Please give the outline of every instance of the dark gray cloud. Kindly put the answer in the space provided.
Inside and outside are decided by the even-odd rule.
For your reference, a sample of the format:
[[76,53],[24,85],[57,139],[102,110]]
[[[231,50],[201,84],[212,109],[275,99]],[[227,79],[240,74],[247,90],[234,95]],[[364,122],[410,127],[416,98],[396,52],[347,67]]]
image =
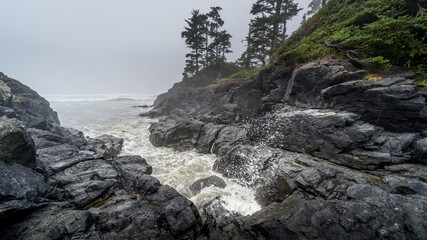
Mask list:
[[[189,17],[193,8],[207,12],[210,6],[221,6],[223,10],[222,15],[226,22],[225,27],[233,36],[232,43],[233,53],[228,56],[229,60],[236,60],[245,48],[241,40],[245,38],[248,28],[250,6],[256,1],[238,0],[165,0],[161,1],[129,0],[124,1],[110,0],[0,0],[0,71],[23,82],[39,92],[45,94],[127,93],[159,93],[165,91],[175,82],[180,81],[185,59],[186,48],[180,33],[185,25],[184,19]],[[290,28],[295,31],[301,19],[301,16],[295,18]],[[308,0],[300,0],[300,6],[306,8]]]

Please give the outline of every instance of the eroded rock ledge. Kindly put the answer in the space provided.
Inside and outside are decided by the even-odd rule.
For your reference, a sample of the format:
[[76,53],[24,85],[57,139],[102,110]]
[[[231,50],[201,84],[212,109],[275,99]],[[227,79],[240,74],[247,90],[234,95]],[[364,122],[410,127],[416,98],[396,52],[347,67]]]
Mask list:
[[143,158],[136,156],[118,156],[124,140],[107,134],[96,139],[86,139],[80,131],[60,127],[56,112],[51,109],[48,102],[26,86],[0,73],[0,239],[177,239],[195,239],[199,234],[202,223],[198,212],[193,203],[168,186],[162,186],[156,178],[150,176],[152,169]]
[[202,234],[209,239],[377,239],[421,239],[427,235],[427,179],[426,170],[427,122],[425,97],[413,83],[414,74],[403,70],[395,70],[384,75],[381,80],[363,80],[366,74],[344,61],[317,61],[294,68],[284,67],[274,67],[264,70],[249,79],[238,79],[222,85],[212,85],[202,88],[186,88],[176,85],[169,92],[158,97],[154,109],[145,116],[160,117],[150,128],[150,140],[154,145],[171,147],[180,150],[195,149],[200,152],[218,154],[218,159],[214,166],[214,170],[237,181],[241,181],[255,189],[258,201],[264,208],[251,216],[237,216],[221,208],[221,199],[214,199],[203,208],[206,220]]

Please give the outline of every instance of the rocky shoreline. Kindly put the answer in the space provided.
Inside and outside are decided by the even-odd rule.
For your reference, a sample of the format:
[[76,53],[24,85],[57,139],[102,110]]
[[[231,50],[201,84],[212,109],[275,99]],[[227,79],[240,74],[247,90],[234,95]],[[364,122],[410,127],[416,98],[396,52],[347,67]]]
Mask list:
[[142,237],[146,239],[194,239],[199,236],[202,223],[198,211],[192,202],[182,196],[171,187],[161,185],[158,180],[150,176],[152,169],[141,156],[118,156],[124,140],[106,134],[96,139],[86,139],[80,131],[61,127],[56,113],[49,106],[48,102],[26,86],[0,73],[0,235],[0,239],[138,239]]
[[[207,200],[198,211],[193,203],[168,186],[161,185],[158,180],[151,176],[152,168],[141,156],[118,156],[124,140],[107,134],[94,139],[87,138],[79,131],[61,127],[56,113],[49,107],[49,103],[28,87],[0,73],[0,224],[0,239],[264,239],[423,239],[427,232],[427,111],[425,104],[426,91],[418,89],[413,83],[414,73],[402,70],[391,71],[379,79],[367,80],[366,73],[345,61],[316,61],[296,67],[270,67],[247,79],[236,79],[224,84],[218,84],[200,88],[188,88],[179,83],[156,99],[153,110],[143,115],[160,119],[150,127],[150,141],[153,145],[170,147],[179,151],[195,149],[199,152],[216,154],[218,158],[214,166],[216,172],[254,189],[257,200],[263,209],[249,216],[242,216],[224,209],[221,197]],[[195,193],[210,185],[225,187],[222,179],[215,176],[197,181],[189,188]]]
[[165,94],[159,96],[154,104],[155,108],[143,116],[160,117],[159,121],[150,127],[150,142],[156,146],[165,146],[180,150],[194,149],[203,153],[215,153],[218,157],[213,170],[248,185],[256,190],[258,202],[265,208],[250,216],[237,216],[224,210],[221,206],[221,198],[216,198],[201,208],[206,219],[203,234],[209,239],[372,239],[376,238],[393,239],[423,239],[427,234],[427,167],[427,109],[425,105],[425,91],[420,91],[413,83],[414,73],[399,69],[384,74],[380,79],[369,80],[366,72],[355,68],[351,63],[343,61],[315,61],[295,68],[287,67],[271,67],[248,79],[236,79],[224,84],[212,85],[202,88],[187,88],[177,84]]

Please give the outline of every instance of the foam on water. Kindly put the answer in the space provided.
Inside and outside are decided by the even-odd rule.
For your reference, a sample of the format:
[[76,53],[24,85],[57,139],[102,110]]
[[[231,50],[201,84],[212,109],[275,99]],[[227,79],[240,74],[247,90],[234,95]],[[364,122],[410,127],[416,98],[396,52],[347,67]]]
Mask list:
[[[87,136],[94,137],[104,134],[110,134],[125,139],[121,155],[141,155],[153,168],[153,176],[159,179],[162,184],[168,184],[195,203],[198,208],[203,201],[217,196],[221,196],[227,210],[247,215],[259,210],[260,206],[255,200],[254,191],[220,175],[212,171],[216,156],[208,154],[201,154],[193,151],[178,152],[168,148],[160,147],[154,147],[149,141],[149,125],[156,120],[141,117],[137,115],[150,109],[131,107],[138,105],[152,105],[156,95],[133,95],[115,94],[111,96],[100,95],[58,96],[45,96],[51,103],[52,108],[58,112],[62,125],[66,127],[71,127],[83,131]],[[216,175],[224,179],[227,184],[226,188],[208,187],[204,189],[197,195],[192,194],[188,187],[198,179],[209,177],[209,176]],[[111,99],[122,99],[119,101],[111,101]]]

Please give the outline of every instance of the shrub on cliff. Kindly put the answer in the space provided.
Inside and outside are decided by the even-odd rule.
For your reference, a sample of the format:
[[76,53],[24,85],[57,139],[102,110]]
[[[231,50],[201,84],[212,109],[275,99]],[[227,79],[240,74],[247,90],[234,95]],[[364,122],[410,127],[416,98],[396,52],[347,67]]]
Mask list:
[[219,81],[220,79],[227,78],[233,74],[240,71],[242,68],[233,63],[225,62],[223,63],[214,64],[204,68],[192,77],[184,78],[182,82],[183,85],[191,87],[200,87],[209,85]]
[[284,43],[275,55],[273,63],[277,65],[295,65],[318,59],[332,58],[337,59],[349,59],[371,70],[383,70],[392,65],[410,67],[418,73],[426,72],[427,66],[426,62],[427,50],[426,38],[427,30],[427,13],[423,12],[426,4],[424,0],[330,0],[320,11],[307,21],[288,39]]

